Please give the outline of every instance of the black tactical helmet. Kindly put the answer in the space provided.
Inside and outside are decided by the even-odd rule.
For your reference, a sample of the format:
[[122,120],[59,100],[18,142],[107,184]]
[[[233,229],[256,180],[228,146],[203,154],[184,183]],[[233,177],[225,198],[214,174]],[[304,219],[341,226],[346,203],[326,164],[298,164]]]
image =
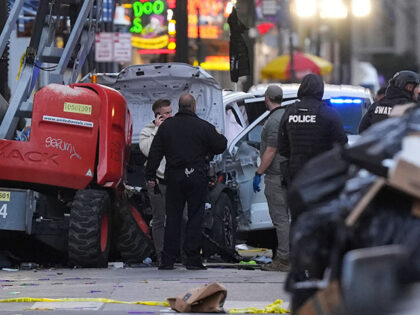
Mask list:
[[407,84],[412,84],[419,85],[420,83],[419,75],[415,72],[407,70],[403,70],[405,71],[400,71],[394,74],[393,78],[389,81],[389,85],[393,85],[395,87],[404,91]]

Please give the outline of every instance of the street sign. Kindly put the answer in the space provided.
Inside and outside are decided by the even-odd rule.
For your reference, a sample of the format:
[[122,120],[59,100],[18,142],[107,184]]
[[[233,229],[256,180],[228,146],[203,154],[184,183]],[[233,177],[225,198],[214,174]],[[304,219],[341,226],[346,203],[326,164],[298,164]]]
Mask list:
[[262,0],[262,14],[265,16],[269,16],[276,15],[277,13],[277,1],[275,0]]
[[112,62],[113,60],[113,33],[107,33],[103,32],[95,35],[95,61],[98,62]]
[[114,49],[113,60],[116,62],[131,62],[132,60],[132,37],[131,33],[114,33]]

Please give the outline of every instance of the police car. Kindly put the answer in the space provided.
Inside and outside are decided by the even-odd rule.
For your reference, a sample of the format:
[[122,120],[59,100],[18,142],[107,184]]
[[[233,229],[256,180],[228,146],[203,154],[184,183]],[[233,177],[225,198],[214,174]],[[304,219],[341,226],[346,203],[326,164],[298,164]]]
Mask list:
[[[253,193],[252,181],[260,160],[260,152],[259,152],[261,131],[269,113],[266,108],[264,100],[264,93],[269,84],[260,84],[250,88],[248,92],[239,92],[225,91],[223,97],[225,112],[225,134],[229,141],[226,158],[226,170],[233,175],[234,180],[239,184],[240,210],[235,209],[238,221],[237,230],[243,232],[268,230],[273,228],[264,191],[264,177],[262,175],[261,192]],[[325,84],[323,101],[327,105],[335,108],[340,115],[350,144],[358,137],[357,132],[358,126],[362,116],[373,101],[370,91],[363,87],[344,85],[335,85]],[[300,84],[285,84],[275,83],[283,88],[283,106],[293,103],[297,100],[297,92]]]

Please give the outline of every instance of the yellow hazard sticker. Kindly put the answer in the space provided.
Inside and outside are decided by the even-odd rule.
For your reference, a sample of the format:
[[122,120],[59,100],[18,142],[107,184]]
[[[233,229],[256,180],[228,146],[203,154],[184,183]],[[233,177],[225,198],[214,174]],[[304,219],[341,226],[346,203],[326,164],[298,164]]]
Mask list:
[[0,201],[8,201],[6,202],[10,201],[10,192],[2,191],[0,191]]
[[64,105],[64,112],[69,112],[83,114],[87,115],[91,115],[92,113],[92,105],[81,104],[68,102],[65,102]]

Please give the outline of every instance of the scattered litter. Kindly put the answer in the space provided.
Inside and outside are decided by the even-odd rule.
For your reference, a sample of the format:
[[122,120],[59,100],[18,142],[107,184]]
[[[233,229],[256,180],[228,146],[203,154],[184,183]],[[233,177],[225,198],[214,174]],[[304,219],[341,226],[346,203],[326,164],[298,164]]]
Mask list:
[[252,260],[248,261],[240,261],[239,264],[242,265],[255,265],[257,264],[256,261]]
[[240,255],[241,256],[245,258],[254,258],[258,256],[262,256],[271,257],[273,256],[272,251],[271,249],[263,248],[254,248],[250,247],[246,250],[239,250],[238,252]]
[[61,285],[64,283],[58,282],[54,283],[51,283],[51,285]]
[[108,264],[108,268],[112,268],[119,269],[124,267],[124,263],[122,262],[109,262]]
[[255,261],[259,263],[267,264],[272,262],[272,259],[268,257],[264,256],[258,256],[254,258]]
[[262,267],[253,260],[251,260],[249,261],[240,261],[238,265],[237,264],[239,270],[240,269],[251,270],[260,269],[258,268]]
[[95,293],[104,292],[102,290],[91,290],[90,293]]
[[20,286],[39,286],[39,284],[31,283],[24,283],[20,284]]
[[0,270],[4,271],[13,272],[19,271],[19,269],[7,268],[3,268]]
[[147,257],[143,260],[143,264],[150,265],[152,265],[152,259],[148,257]]
[[245,244],[239,244],[235,246],[235,249],[238,250],[248,250],[248,246]]
[[273,303],[268,305],[262,309],[255,308],[253,307],[240,309],[236,309],[234,308],[229,310],[228,313],[240,313],[244,314],[253,313],[274,313],[281,314],[290,313],[290,310],[282,307],[283,302],[280,298]]
[[88,285],[92,284],[96,284],[96,282],[87,282],[84,284]]
[[38,281],[48,281],[51,279],[49,278],[42,278],[38,279]]
[[16,291],[12,291],[8,293],[11,295],[17,295],[21,293],[17,291]]
[[14,280],[0,280],[0,282],[14,282]]

